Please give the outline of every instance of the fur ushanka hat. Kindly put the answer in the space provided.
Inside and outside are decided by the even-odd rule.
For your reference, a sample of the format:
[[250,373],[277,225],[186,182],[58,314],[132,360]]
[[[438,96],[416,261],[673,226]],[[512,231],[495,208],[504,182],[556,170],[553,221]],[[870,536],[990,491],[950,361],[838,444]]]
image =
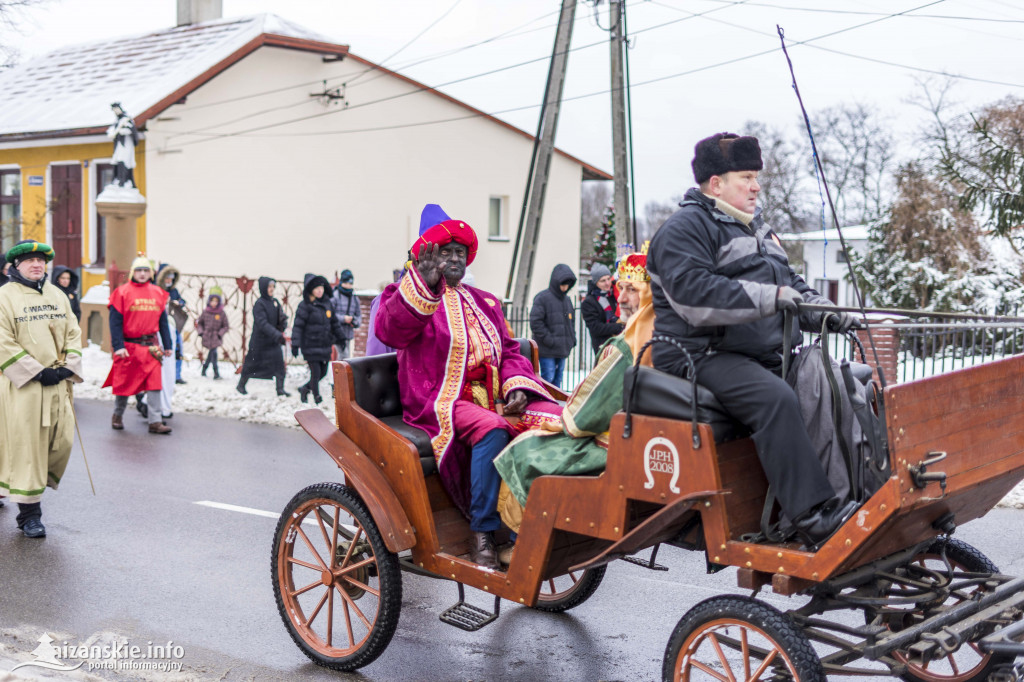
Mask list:
[[742,137],[732,133],[719,133],[698,142],[695,146],[695,153],[692,164],[695,181],[699,184],[704,183],[714,175],[722,175],[728,172],[753,170],[758,172],[764,168],[758,138],[748,136]]

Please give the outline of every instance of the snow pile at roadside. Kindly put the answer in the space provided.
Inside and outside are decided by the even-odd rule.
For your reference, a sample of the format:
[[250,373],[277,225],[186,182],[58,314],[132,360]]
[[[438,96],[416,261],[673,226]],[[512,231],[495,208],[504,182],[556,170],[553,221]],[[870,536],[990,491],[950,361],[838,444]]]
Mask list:
[[[299,428],[294,418],[295,411],[315,406],[311,396],[309,404],[301,404],[296,388],[308,379],[309,374],[306,365],[288,366],[285,387],[290,397],[277,396],[274,380],[250,380],[246,387],[248,395],[240,395],[236,389],[238,375],[234,374],[235,366],[226,362],[220,362],[222,380],[214,380],[210,369],[207,377],[201,377],[201,363],[194,359],[183,362],[182,377],[187,384],[176,384],[172,402],[174,412],[185,412],[232,419],[248,422]],[[111,389],[102,387],[111,366],[111,356],[93,343],[83,349],[84,383],[75,385],[75,397],[113,401]],[[330,375],[321,382],[320,388],[325,401],[318,407],[333,421],[334,409]],[[134,400],[129,402],[129,410],[133,410]]]

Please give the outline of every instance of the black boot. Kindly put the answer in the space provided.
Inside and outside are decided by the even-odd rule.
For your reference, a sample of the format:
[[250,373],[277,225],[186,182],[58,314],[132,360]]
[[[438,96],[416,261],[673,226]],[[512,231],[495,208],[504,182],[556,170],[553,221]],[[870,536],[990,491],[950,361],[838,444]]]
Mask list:
[[236,388],[239,393],[243,395],[247,395],[246,386],[246,378],[241,378]]
[[18,503],[19,513],[16,518],[18,527],[26,537],[33,538],[40,538],[45,537],[46,533],[45,528],[41,521],[41,503]]
[[297,388],[299,395],[301,403],[307,403],[308,399],[309,389],[307,385],[303,385]]
[[857,502],[851,500],[841,505],[839,498],[831,498],[813,508],[796,519],[793,524],[795,529],[807,548],[813,551],[817,551],[845,522],[851,518],[860,506]]
[[497,553],[492,532],[477,532],[473,531],[471,541],[471,560],[482,567],[500,570],[500,566],[497,560]]
[[284,390],[284,386],[285,376],[275,376],[276,385],[276,389],[277,395],[287,397],[291,395]]
[[148,418],[148,407],[146,403],[141,401],[145,394],[141,393],[136,395],[136,408],[139,414],[144,418]]

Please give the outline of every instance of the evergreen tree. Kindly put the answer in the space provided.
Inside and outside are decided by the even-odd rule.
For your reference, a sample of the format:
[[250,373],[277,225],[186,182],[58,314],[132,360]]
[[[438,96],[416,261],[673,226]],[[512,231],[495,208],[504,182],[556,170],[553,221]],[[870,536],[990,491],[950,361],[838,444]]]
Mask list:
[[602,264],[614,270],[617,256],[615,217],[614,207],[610,203],[605,209],[601,225],[594,237],[592,250],[594,254],[588,266],[592,267],[596,264]]

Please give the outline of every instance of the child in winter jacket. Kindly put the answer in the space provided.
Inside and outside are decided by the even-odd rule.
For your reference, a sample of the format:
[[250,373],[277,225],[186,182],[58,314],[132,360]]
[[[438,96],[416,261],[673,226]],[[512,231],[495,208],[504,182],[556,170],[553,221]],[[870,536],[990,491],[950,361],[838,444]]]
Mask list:
[[212,364],[214,379],[217,380],[221,379],[218,367],[218,350],[222,345],[224,336],[229,328],[229,323],[223,306],[222,289],[216,286],[211,288],[206,308],[195,323],[197,332],[201,338],[203,347],[209,351],[202,368],[202,376],[206,376],[208,367]]
[[326,293],[330,288],[325,276],[306,274],[303,292],[303,299],[296,309],[292,330],[292,354],[296,357],[301,352],[310,369],[310,380],[298,388],[301,402],[306,402],[310,392],[315,401],[318,405],[322,400],[319,390],[319,384],[326,372],[331,357],[332,345],[341,342],[344,338],[339,320]]

